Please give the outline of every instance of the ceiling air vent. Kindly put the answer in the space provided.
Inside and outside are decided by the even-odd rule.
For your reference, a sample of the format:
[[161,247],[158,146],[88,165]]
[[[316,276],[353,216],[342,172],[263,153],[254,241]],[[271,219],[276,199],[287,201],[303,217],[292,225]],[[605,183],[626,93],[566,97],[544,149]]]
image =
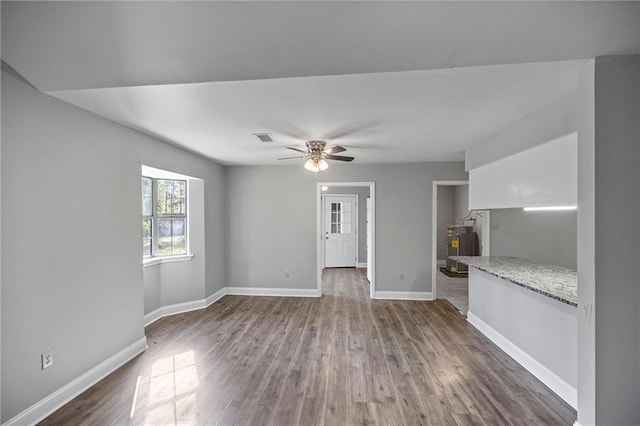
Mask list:
[[265,143],[269,142],[273,142],[275,141],[269,133],[254,133],[253,135],[257,137],[261,142]]

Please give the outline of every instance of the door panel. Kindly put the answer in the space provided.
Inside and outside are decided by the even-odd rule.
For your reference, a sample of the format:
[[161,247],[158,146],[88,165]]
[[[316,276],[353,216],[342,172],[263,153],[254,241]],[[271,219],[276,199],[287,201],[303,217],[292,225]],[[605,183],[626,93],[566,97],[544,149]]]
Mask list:
[[325,241],[325,267],[356,267],[356,244],[357,196],[353,195],[345,196],[332,196],[328,195],[323,197],[325,213],[324,233]]

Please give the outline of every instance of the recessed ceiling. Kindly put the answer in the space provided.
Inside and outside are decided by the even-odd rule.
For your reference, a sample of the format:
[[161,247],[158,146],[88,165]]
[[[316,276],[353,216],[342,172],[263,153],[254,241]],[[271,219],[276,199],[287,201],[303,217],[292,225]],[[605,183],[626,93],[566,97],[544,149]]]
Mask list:
[[[275,159],[286,155],[285,145],[301,145],[308,139],[322,139],[348,147],[356,162],[462,161],[464,149],[575,90],[582,60],[601,55],[639,53],[640,3],[592,2],[112,2],[2,2],[2,58],[39,90],[133,128],[227,164],[291,164]],[[270,133],[277,142],[260,143],[253,133]]]
[[74,1],[12,2],[2,1],[2,58],[41,91],[149,85],[354,74],[455,68],[459,67],[586,59],[602,55],[638,53],[640,3],[598,2],[495,2],[473,1],[458,2],[386,1],[200,1]]
[[[358,162],[462,161],[465,147],[481,140],[575,90],[580,61],[465,68],[461,69],[242,81],[79,90],[51,92],[53,96],[126,125],[197,152],[226,164],[277,164],[276,158],[289,154],[284,147],[288,145],[303,146],[306,140],[319,139],[345,146]],[[264,145],[255,138],[254,133],[270,133],[277,142]]]

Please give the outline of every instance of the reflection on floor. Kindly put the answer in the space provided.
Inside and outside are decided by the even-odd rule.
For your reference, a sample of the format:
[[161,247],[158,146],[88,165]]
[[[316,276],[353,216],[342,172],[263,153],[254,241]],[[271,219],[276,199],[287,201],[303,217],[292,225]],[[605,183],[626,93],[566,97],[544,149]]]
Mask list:
[[438,267],[436,281],[437,290],[436,291],[438,299],[446,299],[456,307],[462,314],[466,316],[468,309],[468,278],[457,278],[449,277],[440,271],[440,267],[445,265],[446,261],[438,261]]
[[576,419],[576,412],[466,321],[451,304],[443,300],[430,301],[380,300],[371,299],[364,269],[337,268],[323,270],[323,297],[259,297],[226,295],[207,308],[162,318],[145,328],[149,348],[41,422],[41,426],[137,425],[284,425],[573,425]]

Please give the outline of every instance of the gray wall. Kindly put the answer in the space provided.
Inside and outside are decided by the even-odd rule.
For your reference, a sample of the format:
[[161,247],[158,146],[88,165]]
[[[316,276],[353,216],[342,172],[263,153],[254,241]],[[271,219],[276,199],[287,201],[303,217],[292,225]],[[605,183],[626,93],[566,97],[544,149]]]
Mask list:
[[446,260],[447,234],[447,226],[453,224],[454,216],[453,210],[454,210],[453,186],[438,185],[437,192],[437,260]]
[[[228,248],[227,277],[229,286],[292,288],[316,289],[316,176],[300,166],[234,166],[226,168],[228,185],[226,205],[229,220],[227,228],[226,244]],[[353,181],[357,182],[376,181],[376,269],[377,291],[431,291],[431,265],[432,181],[437,180],[465,180],[464,164],[460,163],[348,164],[333,164],[317,177],[318,181],[331,182]],[[399,280],[399,272],[405,272],[405,280]],[[291,277],[285,278],[286,269],[291,269]]]
[[583,425],[623,425],[640,424],[640,320],[638,308],[640,304],[640,248],[634,243],[625,245],[625,250],[617,249],[624,242],[637,242],[640,237],[639,227],[626,225],[635,224],[640,202],[640,131],[638,118],[640,114],[640,55],[601,57],[589,63],[580,74],[580,108],[578,118],[578,327],[578,422]]
[[[2,422],[9,419],[143,337],[143,277],[141,260],[140,191],[140,163],[205,179],[206,245],[206,293],[210,294],[224,285],[224,171],[223,167],[40,93],[3,70],[2,75],[2,255]],[[40,354],[46,350],[53,350],[55,364],[43,372],[40,368]]]
[[[2,244],[0,243],[0,423],[2,423],[2,388],[1,384],[3,380],[2,379],[2,310]],[[2,208],[2,178],[1,180],[2,172],[2,141],[1,130],[2,126],[0,121],[0,242],[2,241],[2,214],[1,216]],[[0,117],[2,117],[1,108],[1,101],[0,104]],[[0,6],[0,13],[1,11],[1,4]]]
[[595,376],[596,390],[595,407],[596,423],[602,425],[640,424],[640,324],[639,307],[640,297],[640,245],[640,229],[637,225],[637,214],[640,209],[640,74],[640,55],[597,58],[595,64],[595,231],[595,296],[593,304],[595,323]]
[[498,209],[491,210],[491,256],[513,256],[525,258],[541,263],[562,266],[576,270],[577,246],[577,216],[576,211],[553,211],[527,212],[520,208]]
[[594,126],[595,106],[594,80],[595,60],[590,60],[581,70],[578,77],[579,84],[578,135],[578,175],[577,250],[578,310],[578,358],[577,362],[578,376],[578,423],[584,425],[594,425],[596,420],[595,411],[596,390],[595,375],[595,325],[593,319],[593,306],[595,298],[595,144],[595,130]]
[[330,187],[322,193],[325,195],[334,194],[353,194],[358,195],[358,263],[367,263],[366,230],[366,199],[370,196],[368,187]]
[[469,214],[469,188],[468,184],[466,185],[459,185],[453,187],[453,220],[461,219],[465,217]]

